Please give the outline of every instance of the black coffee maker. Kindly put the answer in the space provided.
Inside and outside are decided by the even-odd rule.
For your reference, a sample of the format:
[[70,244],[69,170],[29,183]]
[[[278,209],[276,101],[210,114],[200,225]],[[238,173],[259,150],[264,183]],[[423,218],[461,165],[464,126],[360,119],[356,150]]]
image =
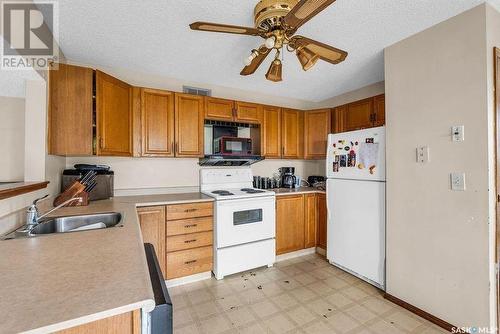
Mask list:
[[281,187],[286,188],[294,188],[296,183],[295,169],[294,167],[282,167],[278,169],[281,176]]

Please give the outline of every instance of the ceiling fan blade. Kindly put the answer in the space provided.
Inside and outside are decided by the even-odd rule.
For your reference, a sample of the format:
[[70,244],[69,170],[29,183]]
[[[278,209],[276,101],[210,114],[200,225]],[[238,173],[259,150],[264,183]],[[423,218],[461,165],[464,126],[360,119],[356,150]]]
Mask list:
[[300,0],[286,16],[285,15],[284,21],[285,25],[292,31],[296,31],[298,28],[311,19],[330,5],[336,0]]
[[212,32],[216,32],[236,34],[249,35],[257,36],[261,36],[264,32],[255,28],[238,26],[222,24],[213,23],[205,22],[195,22],[190,25],[191,30],[196,30]]
[[240,74],[244,76],[250,75],[254,73],[259,67],[268,55],[270,53],[271,49],[266,48],[265,46],[261,46],[258,51],[259,54],[255,57],[250,65],[244,67]]
[[319,58],[323,60],[333,64],[337,64],[344,61],[348,54],[347,52],[317,41],[301,36],[297,35],[292,38],[289,45],[295,49],[307,48],[307,50],[319,56]]

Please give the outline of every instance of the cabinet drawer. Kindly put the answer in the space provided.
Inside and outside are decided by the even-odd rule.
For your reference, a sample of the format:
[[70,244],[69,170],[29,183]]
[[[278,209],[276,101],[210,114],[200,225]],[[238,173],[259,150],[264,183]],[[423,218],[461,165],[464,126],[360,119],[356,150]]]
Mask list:
[[191,275],[212,270],[213,250],[212,246],[174,252],[167,254],[167,272],[166,279],[172,279]]
[[212,245],[213,243],[213,235],[211,230],[207,232],[193,233],[189,234],[174,236],[167,237],[166,243],[167,245],[167,252],[171,252],[195,248]]
[[209,202],[204,203],[194,203],[171,205],[167,205],[167,220],[176,220],[189,218],[202,217],[213,216],[213,203]]
[[197,218],[180,220],[170,221],[167,223],[166,230],[166,235],[169,236],[181,235],[184,234],[202,232],[207,231],[211,231],[213,228],[213,217],[204,217],[202,218]]

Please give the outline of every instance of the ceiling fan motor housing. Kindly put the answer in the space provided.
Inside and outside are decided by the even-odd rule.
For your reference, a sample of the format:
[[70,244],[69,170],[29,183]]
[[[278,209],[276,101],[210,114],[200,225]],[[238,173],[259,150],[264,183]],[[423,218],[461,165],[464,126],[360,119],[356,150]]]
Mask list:
[[255,27],[260,28],[267,31],[271,31],[275,29],[280,27],[283,16],[284,17],[288,14],[299,1],[300,0],[261,0],[256,6],[254,11]]

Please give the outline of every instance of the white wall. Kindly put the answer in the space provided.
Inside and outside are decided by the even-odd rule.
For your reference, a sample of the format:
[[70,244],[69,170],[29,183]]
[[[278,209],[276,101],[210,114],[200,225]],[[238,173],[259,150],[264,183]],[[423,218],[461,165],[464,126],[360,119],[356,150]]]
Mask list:
[[2,160],[0,164],[0,182],[9,181],[22,181],[24,178],[24,135],[25,113],[24,98],[6,97],[0,97],[0,156]]
[[[115,187],[115,195],[141,194],[187,191],[197,191],[199,186],[199,171],[201,167],[198,164],[199,159],[138,158],[99,157],[73,157],[65,159],[67,168],[73,168],[73,164],[80,163],[103,164],[109,165],[115,173],[114,183]],[[304,176],[317,175],[319,163],[314,161],[294,160],[265,160],[252,165],[253,175],[266,176],[271,176],[276,172],[279,167],[295,167],[297,175]]]
[[25,208],[35,199],[48,194],[53,196],[60,192],[60,175],[65,166],[65,158],[46,155],[46,120],[47,114],[46,101],[46,86],[44,80],[30,80],[25,83],[26,90],[25,94],[26,100],[24,114],[26,116],[20,132],[24,136],[19,140],[25,144],[19,150],[23,157],[26,156],[25,163],[18,166],[18,169],[25,174],[24,181],[50,181],[48,188],[27,194],[14,197],[0,201],[0,234],[7,232],[20,225],[25,222]]
[[[491,112],[488,108],[487,65],[488,54],[493,51],[486,46],[486,7],[482,5],[385,49],[385,65],[387,140],[387,292],[454,325],[461,326],[488,326],[494,324],[490,311],[490,256],[491,250],[489,224],[495,223],[489,203],[494,191],[489,167],[492,139]],[[465,172],[467,190],[461,193],[450,190],[450,172]],[[416,147],[430,145],[431,161],[425,165],[416,163]],[[466,141],[457,143],[451,142],[450,129],[451,125],[464,125]]]
[[[494,168],[496,161],[494,128],[496,111],[495,100],[494,65],[495,60],[493,56],[493,50],[495,47],[500,48],[500,13],[494,8],[490,6],[486,6],[487,51],[487,64],[488,68],[487,77],[488,109],[488,131],[491,135],[489,137],[490,143],[489,145],[490,185],[494,185],[496,181],[495,169]],[[490,193],[490,220],[490,262],[494,264],[496,249],[496,220],[492,218],[496,216],[496,194],[492,190]],[[497,309],[498,308],[496,296],[497,292],[495,288],[499,289],[496,284],[492,284],[492,288],[490,292],[490,319],[496,319]],[[490,281],[495,283],[496,275],[494,265],[490,265]]]
[[382,94],[385,92],[385,83],[383,81],[376,83],[363,87],[353,91],[345,93],[340,95],[323,101],[316,104],[314,108],[331,108],[339,106],[367,98]]

